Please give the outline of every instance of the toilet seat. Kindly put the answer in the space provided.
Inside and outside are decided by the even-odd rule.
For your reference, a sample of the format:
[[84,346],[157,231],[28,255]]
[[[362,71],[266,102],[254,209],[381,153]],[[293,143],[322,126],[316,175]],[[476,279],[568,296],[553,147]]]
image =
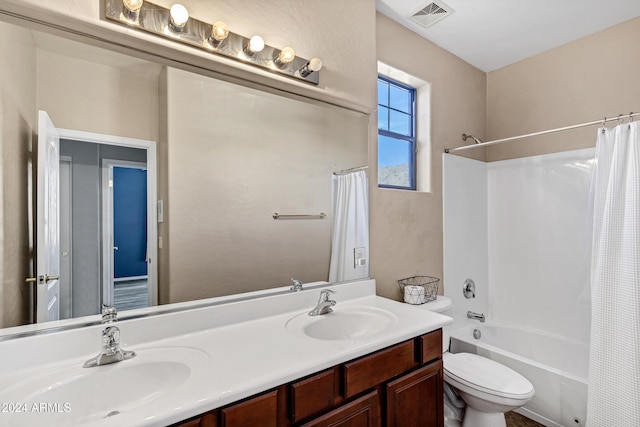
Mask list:
[[480,392],[502,398],[518,400],[529,400],[535,392],[532,384],[520,374],[497,362],[475,354],[467,353],[445,353],[443,358],[445,379],[449,378],[455,382]]

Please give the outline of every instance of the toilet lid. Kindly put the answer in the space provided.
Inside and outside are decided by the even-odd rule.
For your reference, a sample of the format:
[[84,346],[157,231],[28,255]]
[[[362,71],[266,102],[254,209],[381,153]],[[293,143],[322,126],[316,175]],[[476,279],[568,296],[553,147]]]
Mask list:
[[465,353],[446,353],[444,359],[444,368],[445,374],[462,383],[490,394],[505,397],[519,399],[527,398],[532,396],[534,391],[533,386],[528,380],[518,373],[507,367],[497,362],[475,354]]

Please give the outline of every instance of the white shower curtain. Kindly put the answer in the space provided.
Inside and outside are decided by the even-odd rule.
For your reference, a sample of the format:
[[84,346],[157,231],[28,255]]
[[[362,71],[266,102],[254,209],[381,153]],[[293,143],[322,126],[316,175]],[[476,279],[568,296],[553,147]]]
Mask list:
[[[333,213],[332,242],[329,281],[332,282],[365,278],[369,276],[369,246],[368,193],[368,181],[365,171],[357,171],[351,173],[333,176]],[[363,250],[362,261],[357,262],[355,257],[356,249]]]
[[592,307],[590,362],[587,420],[587,427],[640,427],[640,140],[638,123],[620,124],[614,129],[599,130],[596,152],[596,164],[594,172],[594,211],[592,261],[591,273]]

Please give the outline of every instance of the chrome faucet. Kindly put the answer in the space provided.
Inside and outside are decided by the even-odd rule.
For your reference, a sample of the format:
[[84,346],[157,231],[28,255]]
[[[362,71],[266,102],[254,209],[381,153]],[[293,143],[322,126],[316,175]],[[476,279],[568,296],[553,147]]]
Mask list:
[[481,314],[470,311],[467,312],[467,317],[470,319],[474,319],[478,320],[483,323],[486,321],[485,317],[483,313]]
[[294,278],[291,278],[292,285],[290,289],[291,290],[295,292],[298,292],[303,290],[303,286],[302,282]]
[[[83,365],[84,368],[88,368],[98,366],[114,363],[129,359],[135,357],[136,353],[132,351],[126,351],[120,348],[120,329],[116,326],[107,326],[102,332],[102,350],[98,355],[91,359],[86,361]],[[115,307],[102,305],[102,324],[107,324],[117,322],[117,312]]]
[[333,311],[331,307],[335,305],[336,301],[329,299],[329,294],[335,294],[335,291],[329,289],[325,289],[320,292],[320,296],[317,304],[315,308],[307,314],[310,316],[324,315]]

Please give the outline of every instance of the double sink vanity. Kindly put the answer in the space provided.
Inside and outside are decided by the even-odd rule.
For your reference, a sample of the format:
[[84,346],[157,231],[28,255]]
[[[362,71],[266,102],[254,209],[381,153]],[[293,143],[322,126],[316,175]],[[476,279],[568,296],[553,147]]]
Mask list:
[[266,291],[258,298],[220,298],[188,309],[118,321],[120,344],[124,350],[136,351],[135,357],[115,363],[86,368],[82,366],[102,348],[101,334],[105,326],[100,324],[9,339],[10,328],[0,338],[0,352],[3,362],[0,367],[0,425],[181,426],[248,426],[398,426],[411,425],[442,426],[442,327],[451,322],[450,318],[377,296],[373,279],[329,286],[336,294],[323,293],[324,302],[334,310],[325,314],[309,315],[310,310],[320,305],[321,290],[329,287],[323,284],[307,287],[301,292],[278,290]]

